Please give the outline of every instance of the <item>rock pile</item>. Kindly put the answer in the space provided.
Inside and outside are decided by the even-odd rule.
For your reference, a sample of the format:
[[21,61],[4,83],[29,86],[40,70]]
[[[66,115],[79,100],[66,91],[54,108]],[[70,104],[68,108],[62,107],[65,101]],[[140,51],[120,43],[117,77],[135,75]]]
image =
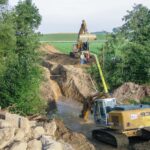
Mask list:
[[[84,136],[77,133],[71,133],[71,131],[65,127],[61,121],[59,122],[59,128],[58,125],[58,121],[54,120],[53,120],[49,122],[43,122],[31,121],[24,117],[15,114],[11,114],[7,112],[0,111],[0,149],[5,150],[77,150],[75,149],[82,150],[80,147],[82,143],[84,146],[89,145],[89,147],[85,149],[88,150],[94,150],[94,147],[88,142]],[[68,140],[68,141],[64,139],[63,134],[59,133],[60,128],[64,129],[61,129],[67,131],[68,136],[69,134],[73,134],[72,139],[74,139],[74,142],[70,140]],[[80,141],[78,139],[80,136]],[[61,124],[63,126],[61,127],[60,126]]]

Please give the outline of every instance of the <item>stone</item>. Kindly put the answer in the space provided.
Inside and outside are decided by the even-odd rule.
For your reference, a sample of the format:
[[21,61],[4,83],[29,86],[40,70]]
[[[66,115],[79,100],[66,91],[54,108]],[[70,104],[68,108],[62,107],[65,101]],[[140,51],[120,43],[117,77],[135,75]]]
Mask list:
[[53,140],[51,136],[48,136],[42,135],[41,139],[40,139],[42,143],[43,147],[43,150],[64,150],[63,147],[63,145],[61,143],[54,140]]
[[0,129],[0,149],[2,149],[6,146],[8,145],[13,141],[15,132],[15,128],[2,128],[4,129]]
[[10,123],[13,127],[18,128],[19,126],[19,118],[20,120],[21,116],[15,114],[11,114],[7,112],[6,113],[5,111],[4,118],[6,121],[10,122]]
[[15,142],[10,149],[11,150],[27,150],[27,143],[25,142]]
[[50,136],[54,136],[55,134],[56,128],[57,130],[56,122],[54,120],[49,123],[45,123],[44,126],[44,127],[46,134]]
[[29,124],[30,122],[30,127],[36,127],[37,123],[36,121],[30,121]]
[[35,139],[30,141],[29,140],[27,150],[42,150],[42,145],[41,141]]
[[7,128],[12,127],[12,124],[9,124],[11,123],[5,120],[1,119],[0,120],[0,128]]
[[28,119],[23,117],[19,118],[19,128],[20,128],[24,130],[26,134],[30,132],[30,123]]
[[59,140],[59,141],[63,146],[63,150],[75,150],[70,144],[63,141],[64,140]]
[[20,115],[12,114],[11,114],[7,112],[0,112],[0,119],[2,119],[10,123],[12,127],[17,128],[22,128],[27,134],[30,130],[30,124],[28,119],[24,117],[18,116]]
[[17,129],[15,135],[14,140],[17,141],[22,141],[24,139],[25,135],[25,133],[23,129]]
[[44,133],[45,135],[45,131],[43,127],[39,126],[35,128],[34,128],[32,132],[33,132],[33,137],[36,139],[43,135]]

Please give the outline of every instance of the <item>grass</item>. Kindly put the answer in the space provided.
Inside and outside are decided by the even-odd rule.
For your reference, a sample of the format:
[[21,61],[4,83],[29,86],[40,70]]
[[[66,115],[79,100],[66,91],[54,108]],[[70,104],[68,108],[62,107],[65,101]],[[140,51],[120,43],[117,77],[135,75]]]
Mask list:
[[43,41],[75,41],[77,38],[77,34],[73,33],[57,33],[55,34],[45,34],[40,36],[40,40]]
[[[76,41],[78,35],[75,33],[58,33],[56,34],[48,34],[42,35],[40,36],[40,40],[41,42],[45,42],[49,44],[54,46],[57,49],[62,52],[66,54],[69,54],[72,50],[73,44],[77,42]],[[93,42],[90,42],[90,51],[94,53],[99,54],[99,52],[102,47],[105,40],[106,35],[104,34],[98,34],[97,36],[97,40]]]
[[[54,34],[44,34],[40,36],[40,41],[45,41],[56,42],[60,41],[58,42],[63,41],[76,41],[78,36],[76,33],[58,33]],[[98,42],[100,40],[105,40],[106,35],[104,34],[97,34],[97,38]]]
[[[52,45],[57,49],[62,52],[66,54],[69,54],[72,50],[73,44],[75,43],[71,42],[67,43],[68,42],[48,42],[48,44]],[[93,42],[91,43],[90,44],[90,51],[94,53],[99,54],[100,49],[101,50],[103,43]]]

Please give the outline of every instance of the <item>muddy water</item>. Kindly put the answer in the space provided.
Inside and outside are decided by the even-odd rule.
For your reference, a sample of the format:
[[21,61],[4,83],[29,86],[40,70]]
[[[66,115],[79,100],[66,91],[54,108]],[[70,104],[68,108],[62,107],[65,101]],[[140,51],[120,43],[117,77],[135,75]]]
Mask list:
[[63,120],[66,126],[73,131],[78,132],[84,134],[93,145],[95,145],[96,150],[117,150],[117,149],[103,143],[98,142],[92,139],[91,134],[92,129],[98,128],[98,126],[94,124],[93,117],[91,116],[89,117],[89,121],[85,123],[82,119],[79,118],[79,114],[80,114],[82,108],[82,104],[72,101],[58,101],[57,106],[58,110],[58,114]]

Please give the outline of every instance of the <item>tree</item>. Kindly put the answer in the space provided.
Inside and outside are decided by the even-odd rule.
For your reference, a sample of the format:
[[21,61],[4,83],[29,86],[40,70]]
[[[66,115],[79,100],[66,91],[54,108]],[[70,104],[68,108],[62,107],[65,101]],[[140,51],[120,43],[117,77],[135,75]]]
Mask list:
[[[125,82],[130,82],[128,81],[134,82],[138,84],[150,84],[150,29],[150,10],[146,7],[145,7],[140,4],[134,6],[132,11],[127,11],[127,15],[123,18],[124,22],[124,23],[121,27],[115,28],[114,28],[112,33],[107,35],[107,39],[99,56],[99,61],[101,62],[103,70],[107,83],[108,87],[112,90],[116,88]],[[97,67],[93,66],[91,70],[91,74],[96,80],[99,84],[100,79]]]
[[6,4],[8,1],[9,0],[0,0],[0,4]]
[[132,11],[128,11],[126,16],[123,18],[124,22],[124,24],[120,27],[114,30],[115,32],[112,33],[109,37],[107,43],[105,43],[104,49],[105,53],[104,58],[105,62],[104,63],[104,72],[106,76],[106,78],[111,88],[111,89],[115,88],[125,82],[131,81],[140,84],[150,83],[150,29],[150,10],[146,7],[145,7],[140,4],[134,6]]
[[[38,54],[37,50],[38,46],[38,40],[36,32],[35,34],[35,29],[39,26],[41,21],[41,17],[36,6],[29,0],[24,0],[26,1],[20,1],[16,7],[13,15],[15,19],[14,20],[14,24],[15,24],[14,28],[15,32],[16,42],[15,48],[12,48],[11,51],[13,51],[14,55],[15,56],[11,56],[16,59],[13,63],[9,63],[6,70],[1,79],[0,83],[0,96],[1,106],[4,108],[9,106],[13,106],[15,107],[11,107],[11,110],[21,114],[31,114],[35,113],[40,112],[43,107],[43,104],[39,95],[39,89],[41,78],[41,70],[39,69],[38,58]],[[4,48],[5,53],[6,52],[6,48]]]

